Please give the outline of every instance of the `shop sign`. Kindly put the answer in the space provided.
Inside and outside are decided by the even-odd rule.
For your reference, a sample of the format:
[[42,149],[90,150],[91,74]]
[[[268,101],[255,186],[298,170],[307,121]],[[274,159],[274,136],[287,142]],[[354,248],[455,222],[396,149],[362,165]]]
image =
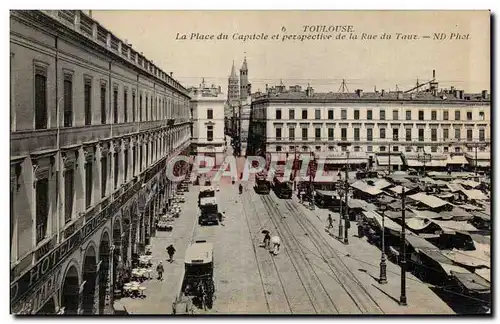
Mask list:
[[106,222],[108,218],[115,214],[125,201],[126,197],[132,197],[140,188],[140,182],[126,193],[116,200],[94,217],[86,222],[85,225],[64,241],[51,252],[44,257],[32,268],[11,285],[11,304],[14,304],[34,287],[44,280],[47,274],[51,273],[53,269],[75,250],[91,235]]

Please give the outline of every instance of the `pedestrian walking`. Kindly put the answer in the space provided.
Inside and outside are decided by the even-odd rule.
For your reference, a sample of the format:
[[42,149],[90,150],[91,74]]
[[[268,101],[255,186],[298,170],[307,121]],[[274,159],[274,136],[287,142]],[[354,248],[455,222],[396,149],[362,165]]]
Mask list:
[[264,248],[269,249],[270,245],[270,241],[271,239],[270,233],[266,231],[263,242],[264,244]]
[[163,261],[160,261],[156,268],[156,270],[158,274],[158,280],[163,280],[163,276],[164,268],[162,262]]
[[273,246],[272,254],[274,255],[278,255],[280,248],[280,243],[281,245],[280,238],[278,236],[274,236],[271,238],[271,242]]
[[333,228],[333,220],[331,214],[328,214],[328,224],[327,229]]
[[169,260],[168,260],[171,264],[173,261],[173,257],[176,251],[176,250],[172,244],[170,244],[166,249],[169,256]]

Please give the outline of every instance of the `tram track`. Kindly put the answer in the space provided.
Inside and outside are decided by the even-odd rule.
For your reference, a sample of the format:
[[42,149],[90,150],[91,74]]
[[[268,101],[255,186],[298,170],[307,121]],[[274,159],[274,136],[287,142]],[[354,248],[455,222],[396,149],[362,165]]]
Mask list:
[[329,243],[312,222],[295,206],[293,202],[285,201],[284,204],[290,214],[303,232],[308,233],[308,237],[319,252],[321,258],[331,271],[336,280],[356,306],[359,311],[364,314],[380,314],[384,313],[380,306],[361,283],[355,276],[342,259],[337,252]]
[[280,238],[287,247],[284,251],[288,255],[314,309],[317,314],[338,314],[339,311],[334,301],[313,267],[308,261],[308,258],[295,235],[287,223],[283,221],[282,213],[272,198],[269,195],[261,197],[265,207],[268,212],[272,222],[280,234]]
[[[263,276],[264,269],[261,268],[264,260],[260,260],[254,242],[255,237],[259,234],[258,231],[262,230],[262,224],[258,216],[258,213],[254,205],[250,203],[250,205],[255,213],[258,229],[256,233],[252,233],[251,227],[249,219],[249,214],[246,207],[246,191],[241,196],[242,203],[244,215],[247,225],[255,258],[257,265],[262,286],[263,292],[265,298],[268,311],[271,315],[272,312],[270,302],[268,295],[268,290],[265,285],[270,286],[269,284],[265,284],[264,274]],[[286,301],[288,308],[289,313],[294,314],[288,297],[286,293],[282,278],[280,274],[276,264],[271,257],[271,262],[273,265],[274,272],[278,278],[280,285],[282,291]]]

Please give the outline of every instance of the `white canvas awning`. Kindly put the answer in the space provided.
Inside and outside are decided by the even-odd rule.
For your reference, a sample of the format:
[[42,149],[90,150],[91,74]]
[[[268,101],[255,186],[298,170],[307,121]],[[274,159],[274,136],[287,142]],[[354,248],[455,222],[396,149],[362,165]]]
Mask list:
[[454,156],[450,156],[446,161],[446,164],[455,164],[457,165],[468,164],[468,162],[464,155],[452,155]]
[[450,203],[434,196],[427,195],[422,193],[418,193],[413,195],[407,196],[412,199],[420,202],[432,208],[437,208],[447,204],[449,204]]
[[377,161],[378,165],[388,166],[390,162],[390,165],[394,165],[398,166],[403,165],[403,162],[400,156],[398,155],[391,155],[389,160],[389,156],[377,156]]

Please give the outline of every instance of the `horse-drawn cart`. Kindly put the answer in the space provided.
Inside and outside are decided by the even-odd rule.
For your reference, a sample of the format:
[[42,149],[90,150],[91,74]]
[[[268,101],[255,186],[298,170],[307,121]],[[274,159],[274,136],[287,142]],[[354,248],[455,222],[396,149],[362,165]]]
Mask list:
[[189,310],[191,304],[202,309],[211,309],[213,304],[215,289],[213,277],[213,244],[202,240],[191,244],[186,251],[185,260],[185,272],[180,294],[174,303],[174,311],[177,312],[177,308],[181,311]]

